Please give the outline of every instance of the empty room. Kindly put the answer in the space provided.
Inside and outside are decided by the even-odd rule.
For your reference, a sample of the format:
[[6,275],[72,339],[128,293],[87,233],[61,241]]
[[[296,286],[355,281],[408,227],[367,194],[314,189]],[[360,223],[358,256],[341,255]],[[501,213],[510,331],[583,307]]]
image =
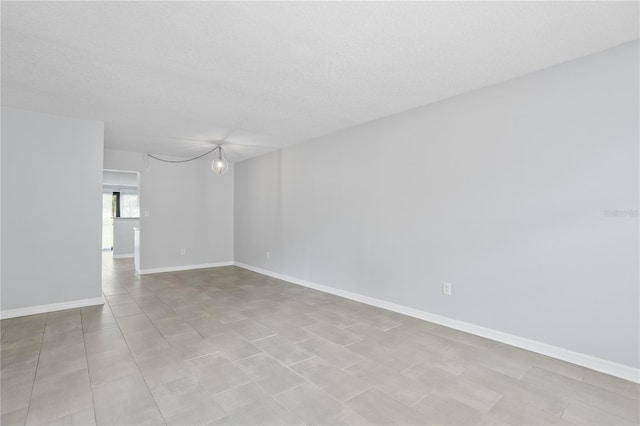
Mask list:
[[1,1],[0,277],[1,425],[639,425],[640,419],[640,3],[636,1],[214,2],[168,1]]

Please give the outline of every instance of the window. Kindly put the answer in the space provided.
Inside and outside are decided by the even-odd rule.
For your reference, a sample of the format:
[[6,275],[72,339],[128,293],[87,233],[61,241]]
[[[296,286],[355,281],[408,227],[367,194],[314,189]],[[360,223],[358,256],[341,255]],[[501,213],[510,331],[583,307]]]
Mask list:
[[140,216],[138,199],[138,195],[134,193],[120,193],[119,201],[120,203],[120,217],[138,217]]
[[138,194],[135,192],[127,191],[125,192],[121,190],[119,191],[114,191],[110,193],[105,193],[105,196],[111,197],[112,203],[112,217],[120,217],[124,218],[129,217],[139,217],[139,211]]

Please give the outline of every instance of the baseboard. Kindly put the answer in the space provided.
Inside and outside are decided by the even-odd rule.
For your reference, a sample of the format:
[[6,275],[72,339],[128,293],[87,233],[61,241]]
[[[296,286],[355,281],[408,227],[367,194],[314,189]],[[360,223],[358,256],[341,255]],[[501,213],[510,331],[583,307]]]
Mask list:
[[211,268],[225,266],[230,266],[234,265],[234,261],[224,261],[224,262],[190,265],[185,265],[179,266],[158,268],[142,269],[137,273],[140,275],[171,272],[184,271],[189,270]]
[[131,253],[132,254],[123,254],[115,255],[115,254],[111,257],[114,259],[130,258],[134,258],[135,254]]
[[71,309],[105,304],[104,303],[103,297],[97,298],[85,299],[66,302],[44,305],[0,311],[0,319],[6,319],[25,316]]
[[236,266],[299,285],[392,311],[493,340],[565,361],[640,384],[640,370],[632,367],[551,345],[480,326],[393,303],[348,291],[334,288],[274,272],[239,262],[233,262]]

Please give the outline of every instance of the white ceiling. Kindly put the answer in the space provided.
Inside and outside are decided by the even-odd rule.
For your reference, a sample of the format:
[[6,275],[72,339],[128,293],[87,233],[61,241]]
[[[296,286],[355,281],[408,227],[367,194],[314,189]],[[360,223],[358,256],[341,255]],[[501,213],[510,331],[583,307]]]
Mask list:
[[31,110],[106,121],[105,145],[110,148],[182,156],[201,153],[221,138],[234,145],[227,149],[230,159],[236,161],[364,122],[407,110],[637,39],[639,35],[638,2],[156,2],[2,2],[2,104]]

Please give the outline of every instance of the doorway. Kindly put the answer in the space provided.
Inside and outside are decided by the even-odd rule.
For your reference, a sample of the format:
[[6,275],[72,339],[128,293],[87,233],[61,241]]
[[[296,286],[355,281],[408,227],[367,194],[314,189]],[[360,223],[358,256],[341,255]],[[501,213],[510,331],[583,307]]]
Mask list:
[[114,259],[121,258],[134,257],[134,229],[139,228],[139,173],[134,171],[103,170],[103,198],[102,221],[102,252],[110,252]]

